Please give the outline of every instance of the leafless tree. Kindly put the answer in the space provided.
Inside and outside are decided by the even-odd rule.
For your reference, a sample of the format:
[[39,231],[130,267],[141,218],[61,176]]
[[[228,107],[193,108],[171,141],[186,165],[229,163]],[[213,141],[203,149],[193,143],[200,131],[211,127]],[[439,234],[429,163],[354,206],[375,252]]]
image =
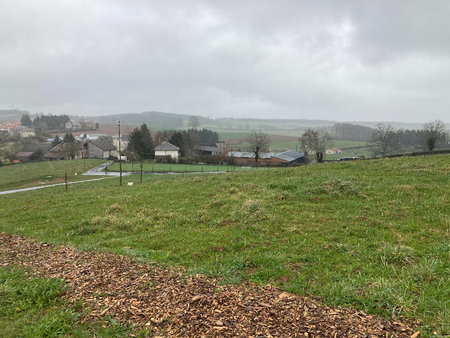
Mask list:
[[394,152],[398,147],[398,133],[390,124],[386,123],[378,123],[376,127],[372,134],[372,144],[375,146],[374,151],[374,155],[380,155],[383,157]]
[[199,127],[200,123],[199,118],[196,116],[191,116],[189,119],[188,123],[189,127],[191,127],[193,129],[197,129]]
[[326,131],[309,129],[303,133],[299,139],[299,141],[301,144],[304,152],[307,157],[314,153],[316,159],[319,163],[323,162],[323,155],[326,149],[330,142],[330,136]]
[[444,122],[439,120],[434,120],[436,121],[430,122],[425,124],[422,132],[423,138],[423,142],[425,146],[428,151],[432,152],[437,145],[438,145],[440,141],[445,140],[446,136],[446,128]]
[[259,131],[261,132],[256,132],[252,133],[248,136],[247,141],[250,145],[251,151],[254,153],[255,157],[255,162],[258,163],[258,161],[262,152],[268,151],[270,143],[270,139],[268,135]]
[[165,136],[162,131],[157,131],[154,136],[154,144],[155,146],[159,146],[163,141],[167,141]]

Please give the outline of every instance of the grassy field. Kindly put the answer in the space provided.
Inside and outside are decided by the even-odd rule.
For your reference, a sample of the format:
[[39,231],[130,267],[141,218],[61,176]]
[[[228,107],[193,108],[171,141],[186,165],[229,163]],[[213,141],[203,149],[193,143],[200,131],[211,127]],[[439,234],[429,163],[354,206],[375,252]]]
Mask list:
[[[144,176],[144,184],[119,187],[117,178],[71,187],[68,194],[55,194],[65,188],[59,187],[0,197],[0,231],[22,234],[46,241],[65,243],[86,249],[106,250],[131,256],[137,260],[161,262],[170,265],[184,265],[190,273],[204,273],[223,277],[224,282],[238,283],[248,280],[263,284],[272,283],[292,292],[319,298],[327,304],[353,307],[389,318],[418,319],[421,333],[431,334],[435,330],[441,334],[448,334],[450,287],[449,281],[450,173],[450,155],[431,156],[321,164],[291,168],[230,173],[217,175]],[[137,176],[128,176],[123,180],[138,182]]]
[[[157,172],[161,173],[168,172],[203,172],[246,171],[253,169],[249,167],[245,167],[237,166],[233,167],[224,165],[200,165],[186,164],[154,163],[151,161],[144,161],[143,164],[143,168],[142,168],[144,172]],[[122,164],[122,171],[131,171],[140,172],[140,162],[127,162]],[[113,171],[119,171],[119,163],[116,162],[108,167],[108,170]]]
[[4,166],[0,167],[0,191],[41,185],[42,184],[49,184],[61,182],[64,182],[65,171],[67,171],[68,178],[70,181],[87,179],[92,177],[80,176],[80,174],[106,161],[102,160],[94,159],[87,159],[85,160],[62,161],[46,162],[22,163]]
[[[338,140],[333,140],[330,147],[335,147],[343,149],[341,154],[324,155],[324,160],[335,160],[341,157],[350,157],[359,156],[372,157],[373,155],[369,146],[367,142],[354,141]],[[274,142],[270,144],[271,151],[279,152],[287,150],[293,150],[297,151],[302,152],[301,146],[298,141],[282,141],[278,142]],[[244,142],[240,144],[234,144],[230,147],[235,150],[240,149],[243,151],[248,151],[250,148],[248,142]],[[351,148],[352,147],[362,147],[355,149],[344,149],[347,148]]]

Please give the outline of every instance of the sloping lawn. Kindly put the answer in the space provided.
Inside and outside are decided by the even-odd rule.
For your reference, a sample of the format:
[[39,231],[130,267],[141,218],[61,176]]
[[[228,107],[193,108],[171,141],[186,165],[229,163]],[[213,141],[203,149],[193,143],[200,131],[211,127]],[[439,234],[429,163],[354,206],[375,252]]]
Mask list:
[[80,174],[106,161],[97,159],[87,159],[85,160],[59,161],[52,161],[14,164],[0,167],[0,191],[8,190],[26,187],[37,186],[43,184],[50,184],[64,181],[65,170],[70,181],[92,178],[93,177],[84,177]]
[[[450,155],[431,156],[332,163],[291,168],[207,175],[162,178],[151,175],[145,176],[143,184],[119,187],[116,179],[71,187],[68,194],[56,195],[50,190],[0,196],[0,230],[31,236],[46,241],[71,244],[83,248],[107,250],[131,256],[139,260],[164,262],[169,265],[185,265],[190,273],[198,272],[222,276],[226,282],[240,282],[245,279],[264,284],[273,283],[289,291],[320,298],[328,304],[352,306],[370,313],[419,321],[422,332],[448,334],[450,289],[449,278],[450,175]],[[138,177],[129,176],[123,180],[138,182]]]

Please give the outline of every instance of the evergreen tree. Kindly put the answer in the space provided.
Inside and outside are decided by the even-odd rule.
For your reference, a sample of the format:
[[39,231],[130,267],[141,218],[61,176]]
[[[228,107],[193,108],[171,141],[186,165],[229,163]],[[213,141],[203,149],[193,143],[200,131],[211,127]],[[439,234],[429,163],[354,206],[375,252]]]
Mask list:
[[56,135],[52,143],[52,146],[56,146],[56,145],[64,143],[63,142],[63,140],[57,135]]
[[130,133],[129,137],[129,141],[128,145],[127,150],[133,152],[138,158],[143,159],[149,159],[154,157],[154,146],[152,137],[150,132],[146,124],[142,124],[141,127],[136,128]]
[[20,121],[21,121],[21,125],[29,127],[31,127],[32,123],[32,121],[28,114],[23,114]]
[[73,133],[66,133],[63,139],[63,142],[66,143],[74,143],[75,141],[75,137],[71,134]]

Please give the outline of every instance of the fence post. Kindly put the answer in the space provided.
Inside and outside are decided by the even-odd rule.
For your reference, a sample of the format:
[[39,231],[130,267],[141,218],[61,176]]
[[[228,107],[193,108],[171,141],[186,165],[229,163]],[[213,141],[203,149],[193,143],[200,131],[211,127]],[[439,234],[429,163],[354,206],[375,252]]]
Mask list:
[[68,190],[68,181],[67,170],[65,170],[65,191],[67,194]]
[[140,165],[140,183],[142,183],[143,166],[143,163],[141,158]]

